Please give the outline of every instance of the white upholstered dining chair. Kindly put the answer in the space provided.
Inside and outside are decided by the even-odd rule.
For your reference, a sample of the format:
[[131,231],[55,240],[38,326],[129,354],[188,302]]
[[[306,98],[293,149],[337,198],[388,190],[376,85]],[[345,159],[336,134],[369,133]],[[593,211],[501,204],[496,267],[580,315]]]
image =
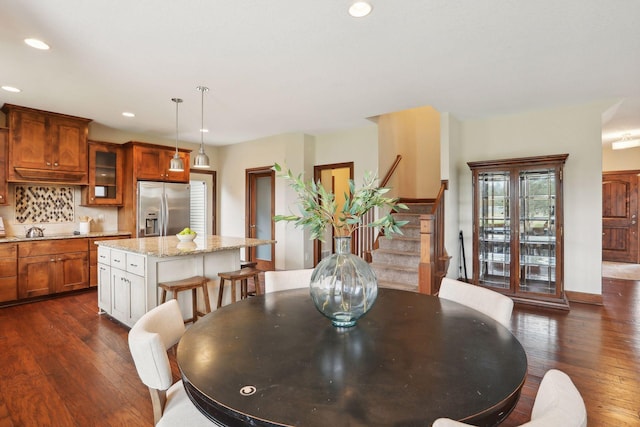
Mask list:
[[178,426],[215,426],[218,425],[208,419],[196,408],[187,395],[181,379],[174,384],[167,351],[179,341],[185,331],[182,315],[177,300],[173,299],[151,310],[142,316],[134,325],[130,331],[128,337],[129,347],[139,376],[143,383],[148,386],[151,395],[154,417],[154,424],[159,427]]
[[265,271],[265,293],[300,288],[309,287],[311,275],[312,275],[313,269],[300,269],[296,270]]
[[[532,410],[531,420],[520,427],[587,427],[587,413],[583,398],[567,374],[559,370],[551,369],[545,373],[537,393]],[[446,418],[440,418],[433,423],[432,427],[461,427],[470,425]]]
[[446,299],[460,303],[491,317],[509,329],[511,316],[513,308],[513,301],[508,297],[499,293],[486,288],[470,284],[446,277],[442,279],[438,296],[441,298]]

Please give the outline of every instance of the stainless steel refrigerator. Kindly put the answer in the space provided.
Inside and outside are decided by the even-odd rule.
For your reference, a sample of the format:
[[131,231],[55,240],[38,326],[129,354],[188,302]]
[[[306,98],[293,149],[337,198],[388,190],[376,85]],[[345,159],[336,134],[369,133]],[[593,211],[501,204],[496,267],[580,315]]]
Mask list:
[[176,234],[186,227],[190,226],[190,184],[139,181],[137,190],[138,200],[137,237],[164,236]]

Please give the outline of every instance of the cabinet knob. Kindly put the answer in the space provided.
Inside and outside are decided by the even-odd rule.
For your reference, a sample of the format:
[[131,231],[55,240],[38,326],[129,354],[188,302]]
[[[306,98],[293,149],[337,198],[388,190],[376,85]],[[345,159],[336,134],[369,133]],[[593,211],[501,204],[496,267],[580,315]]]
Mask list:
[[58,162],[54,162],[54,166],[57,167],[59,165]]
[[46,162],[47,167],[48,166],[51,166],[51,163],[50,162]]
[[55,262],[55,259],[51,258],[53,259],[50,259],[50,262]]

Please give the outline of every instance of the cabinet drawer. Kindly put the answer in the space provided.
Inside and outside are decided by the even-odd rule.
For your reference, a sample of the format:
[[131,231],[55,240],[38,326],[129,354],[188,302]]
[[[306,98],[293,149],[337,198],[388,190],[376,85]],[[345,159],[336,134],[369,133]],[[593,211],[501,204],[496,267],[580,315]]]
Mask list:
[[117,268],[124,270],[126,269],[126,254],[127,253],[114,250],[112,250],[110,256],[110,265]]
[[14,260],[17,256],[17,245],[15,244],[0,244],[0,258],[14,258]]
[[18,256],[22,258],[25,257],[45,255],[56,254],[61,254],[71,252],[75,252],[88,251],[88,239],[84,238],[73,239],[47,240],[43,241],[19,243],[18,246]]
[[0,302],[10,301],[17,300],[17,279],[15,276],[13,277],[0,278]]
[[127,261],[126,270],[131,273],[140,276],[145,276],[145,258],[144,256],[127,253]]
[[111,263],[111,250],[108,248],[100,246],[97,251],[97,261],[98,263],[107,264],[107,265]]
[[12,258],[0,258],[0,277],[16,276],[17,272],[17,263],[16,258],[10,259]]

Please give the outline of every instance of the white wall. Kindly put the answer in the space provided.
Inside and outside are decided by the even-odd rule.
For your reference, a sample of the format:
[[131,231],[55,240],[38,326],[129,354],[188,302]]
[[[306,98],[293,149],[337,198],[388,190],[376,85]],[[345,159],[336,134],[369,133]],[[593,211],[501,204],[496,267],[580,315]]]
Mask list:
[[[219,225],[218,234],[228,236],[245,237],[246,214],[245,207],[246,169],[270,167],[276,162],[297,172],[305,172],[306,177],[310,173],[305,170],[305,158],[311,150],[306,147],[314,141],[302,133],[289,133],[219,148],[218,189],[219,201],[218,205]],[[275,253],[276,269],[286,269],[303,268],[305,251],[304,232],[284,223],[276,223],[275,237],[277,241]],[[287,213],[288,206],[294,202],[295,195],[288,189],[285,180],[276,178],[275,189],[275,214]]]
[[[459,202],[459,222],[465,236],[472,236],[472,200],[471,173],[465,162],[473,161],[565,153],[569,154],[565,167],[564,182],[564,258],[565,290],[597,294],[601,294],[601,178],[602,164],[601,115],[611,104],[603,102],[486,119],[463,121],[461,125],[461,143],[456,162],[460,187]],[[465,240],[466,253],[471,254],[472,243],[470,238]]]
[[384,174],[388,171],[384,170],[378,171],[378,136],[377,125],[372,122],[371,126],[327,134],[317,135],[316,140],[314,156],[315,160],[315,165],[321,165],[354,161],[354,180],[357,186],[361,183],[366,171],[376,172],[380,175]]
[[[461,258],[459,242],[459,173],[456,166],[462,154],[460,148],[461,140],[461,123],[449,113],[442,113],[440,117],[441,145],[440,149],[441,159],[440,170],[442,171],[441,180],[448,180],[448,188],[445,194],[445,248],[451,257],[446,277],[456,278],[464,278],[464,271],[461,267]],[[470,265],[471,253],[465,254],[467,265]],[[467,269],[467,277],[471,279],[471,268]],[[465,241],[470,241],[471,235],[464,236]]]

